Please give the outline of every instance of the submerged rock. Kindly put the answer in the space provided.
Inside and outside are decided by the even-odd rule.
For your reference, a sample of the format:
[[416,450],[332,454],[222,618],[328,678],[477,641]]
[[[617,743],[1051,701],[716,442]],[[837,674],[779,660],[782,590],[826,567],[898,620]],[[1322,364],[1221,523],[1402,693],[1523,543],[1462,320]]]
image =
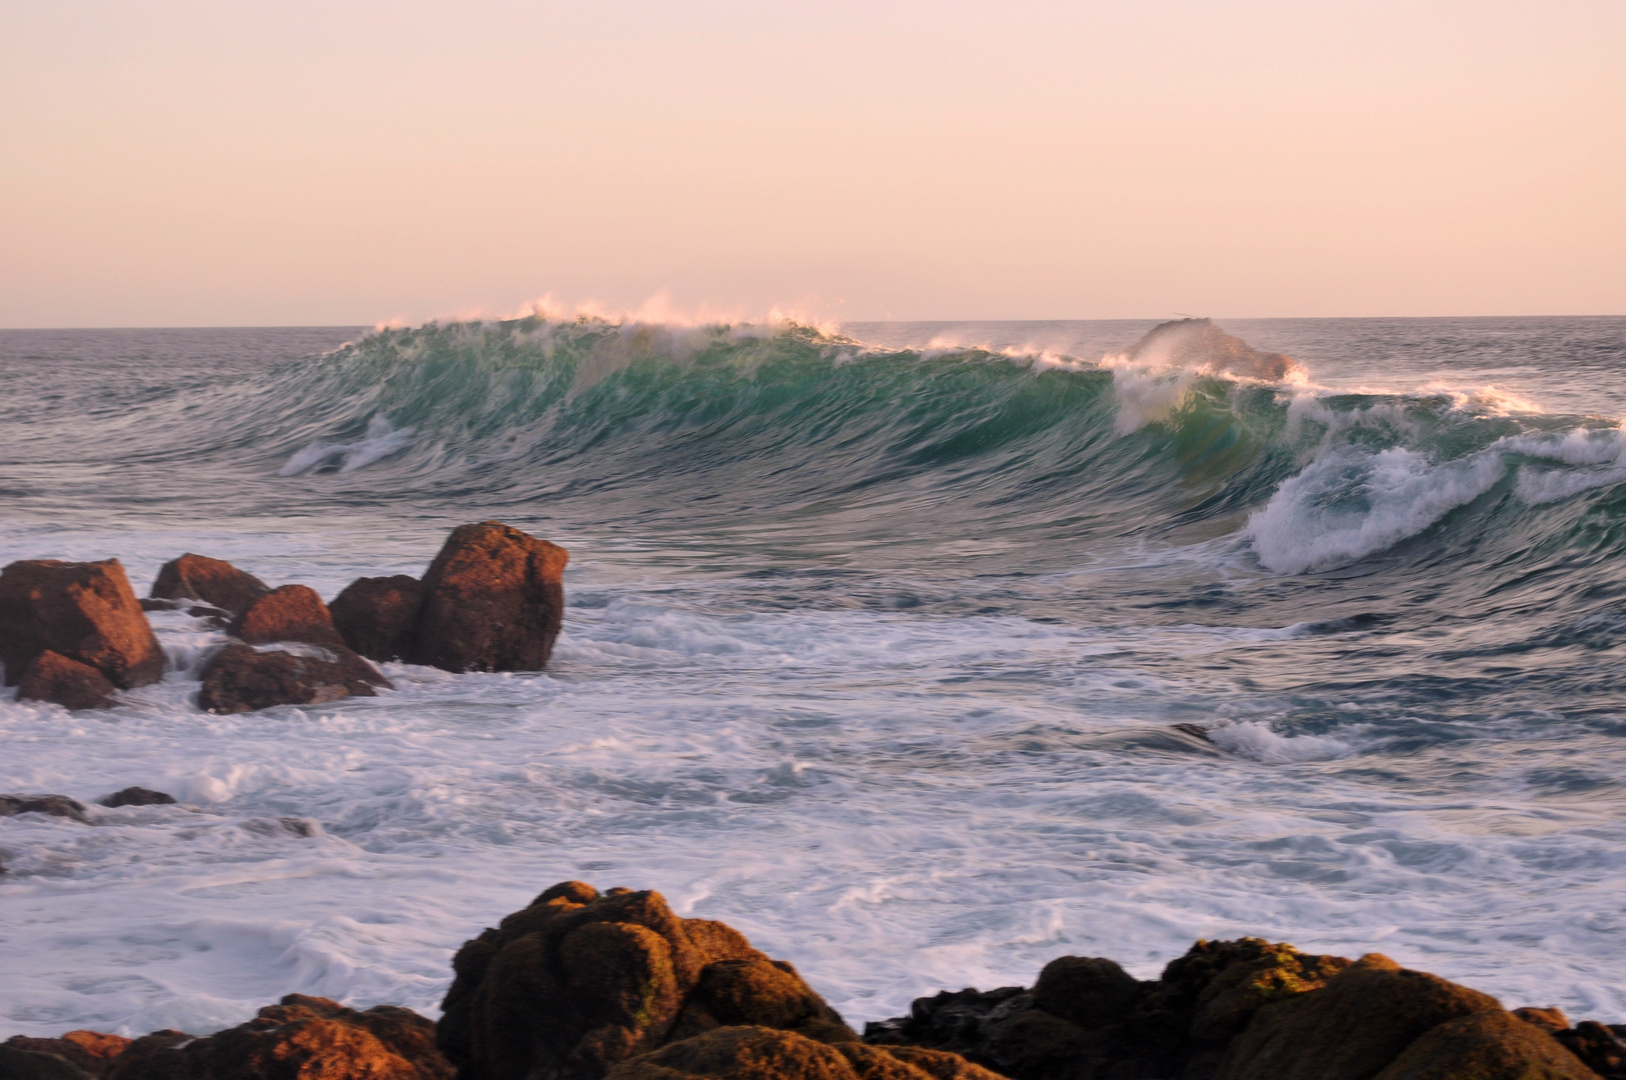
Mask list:
[[282,998],[279,1005],[262,1008],[253,1021],[212,1035],[138,1050],[140,1039],[105,1073],[106,1080],[452,1080],[453,1069],[434,1046],[434,1023],[410,1010],[393,1006],[379,1006],[360,1013],[327,999],[295,994]]
[[188,553],[165,564],[161,569],[150,592],[151,598],[174,600],[187,599],[200,600],[229,613],[240,613],[254,600],[271,590],[264,582],[224,561]]
[[113,684],[96,669],[47,649],[33,658],[24,670],[19,685],[18,700],[36,700],[59,704],[71,710],[106,708],[116,705]]
[[117,559],[73,564],[56,560],[17,561],[0,570],[0,664],[4,665],[7,685],[17,685],[32,660],[47,650],[97,670],[116,687],[126,689],[159,681],[165,668],[165,657]]
[[230,634],[251,645],[293,641],[347,650],[327,607],[315,591],[304,585],[286,585],[255,598],[233,619],[227,628]]
[[304,655],[284,650],[258,650],[239,642],[232,642],[214,656],[204,668],[198,706],[207,711],[218,713],[242,713],[280,705],[322,704],[352,696],[375,696],[377,687],[391,687],[390,681],[343,645],[309,650],[323,655]]
[[424,594],[423,583],[406,574],[384,577],[363,577],[351,583],[329,605],[333,622],[345,643],[360,655],[377,662],[405,659],[411,654]]
[[600,1080],[608,1070],[640,1053],[724,1027],[754,1026],[793,1031],[813,1042],[855,1042],[858,1037],[788,963],[770,960],[724,923],[676,917],[658,892],[615,889],[603,895],[581,882],[564,882],[546,890],[530,905],[461,947],[453,962],[455,979],[445,999],[436,1040],[463,1080],[493,1080],[537,1076],[568,1080]]
[[561,627],[564,604],[562,574],[569,555],[565,549],[495,521],[461,526],[455,529],[427,571],[422,584],[424,595],[411,660],[451,671],[540,671],[545,667]]
[[12,816],[31,812],[66,818],[85,824],[93,823],[83,804],[65,795],[49,794],[45,795],[0,795],[0,817]]
[[100,805],[110,808],[128,806],[173,805],[178,801],[170,794],[133,785],[100,800]]
[[851,1041],[832,1044],[816,1041],[793,1032],[758,1026],[728,1026],[676,1042],[620,1063],[608,1073],[609,1080],[684,1080],[691,1077],[712,1080],[900,1080],[1001,1080],[996,1074],[971,1063],[959,1055],[910,1047],[879,1047]]

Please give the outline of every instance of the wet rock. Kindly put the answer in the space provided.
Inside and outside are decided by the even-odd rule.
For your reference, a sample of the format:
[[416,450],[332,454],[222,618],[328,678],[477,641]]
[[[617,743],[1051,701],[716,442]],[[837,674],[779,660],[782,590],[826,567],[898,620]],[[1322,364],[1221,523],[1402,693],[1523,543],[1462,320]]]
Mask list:
[[228,613],[242,612],[253,600],[271,590],[264,582],[224,561],[188,553],[162,566],[150,593],[151,598],[176,600],[185,599],[201,600]]
[[0,817],[12,816],[31,812],[66,818],[85,824],[93,824],[83,804],[65,795],[48,794],[44,795],[0,795]]
[[711,1080],[1000,1080],[996,1075],[969,1062],[958,1055],[909,1047],[877,1047],[855,1042],[832,1044],[819,1042],[793,1032],[758,1026],[728,1026],[679,1041],[620,1063],[608,1073],[609,1080],[685,1080],[702,1077]]
[[[69,1031],[59,1038],[35,1038],[24,1036],[15,1036],[7,1040],[3,1046],[27,1051],[52,1055],[69,1063],[89,1076],[100,1078],[117,1057],[128,1049],[132,1040],[120,1036],[85,1030]],[[0,1076],[11,1076],[2,1063],[0,1063]]]
[[423,578],[424,598],[411,660],[451,671],[538,671],[544,669],[561,627],[564,604],[562,575],[569,553],[562,548],[495,521],[455,528]]
[[345,643],[360,655],[377,662],[403,659],[410,655],[423,602],[423,584],[406,574],[386,577],[363,577],[348,585],[329,606],[333,622]]
[[1390,1063],[1375,1075],[1374,1080],[1597,1080],[1597,1075],[1549,1034],[1499,1009],[1471,1014],[1441,1023],[1414,1040]]
[[615,889],[603,895],[581,882],[565,882],[547,889],[532,904],[463,946],[453,960],[455,979],[445,999],[437,1037],[441,1048],[458,1069],[461,1080],[506,1080],[511,1077],[545,1076],[563,1080],[600,1080],[611,1067],[676,1038],[699,1036],[723,1027],[745,1025],[790,1029],[816,1042],[855,1041],[857,1037],[787,963],[773,961],[751,947],[744,937],[721,923],[676,917],[659,893]]
[[1513,1015],[1550,1033],[1556,1033],[1570,1028],[1571,1024],[1560,1008],[1546,1008],[1524,1007],[1512,1010]]
[[111,808],[128,806],[172,805],[178,801],[169,794],[133,785],[100,800],[100,805]]
[[[1626,1044],[1619,1039],[1618,1030],[1594,1021],[1584,1021],[1570,1028],[1552,1032],[1555,1039],[1604,1080],[1626,1080]],[[1533,1010],[1519,1010],[1520,1013]]]
[[115,705],[113,684],[96,669],[47,649],[33,658],[24,670],[19,685],[18,700],[36,700],[58,704],[71,710],[107,708]]
[[322,655],[305,655],[283,650],[260,651],[235,641],[216,654],[203,669],[199,708],[216,713],[240,713],[281,705],[305,705],[325,703],[352,696],[375,696],[375,687],[390,687],[389,681],[358,656],[342,646],[309,650]]
[[267,837],[284,836],[293,836],[301,838],[312,838],[323,834],[320,823],[310,818],[284,816],[272,819],[251,819],[242,823],[242,828],[250,832]]
[[284,642],[299,642],[343,649],[348,649],[334,624],[330,612],[317,593],[304,585],[286,585],[258,597],[249,603],[229,624],[228,633],[251,645]]
[[16,561],[0,571],[0,664],[4,665],[7,686],[19,683],[31,660],[48,650],[97,670],[116,687],[126,689],[159,681],[165,668],[165,658],[117,559],[74,564],[55,560]]
[[360,1013],[327,999],[294,994],[284,997],[278,1005],[261,1009],[254,1020],[207,1037],[155,1047],[137,1055],[135,1046],[114,1064],[105,1080],[452,1080],[453,1069],[434,1047],[434,1023],[408,1009],[382,1005]]
[[20,1048],[7,1043],[0,1045],[0,1077],[4,1080],[89,1080],[93,1075],[61,1057],[54,1054]]

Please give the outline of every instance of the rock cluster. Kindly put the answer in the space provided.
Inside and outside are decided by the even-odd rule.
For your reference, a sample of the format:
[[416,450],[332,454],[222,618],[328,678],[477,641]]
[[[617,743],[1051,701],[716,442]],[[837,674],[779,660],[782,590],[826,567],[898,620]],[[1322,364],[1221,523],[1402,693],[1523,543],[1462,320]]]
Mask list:
[[12,563],[0,571],[0,663],[4,668],[7,686],[28,681],[23,696],[54,700],[57,692],[73,701],[103,703],[115,688],[127,689],[159,681],[165,666],[165,658],[118,560],[112,559],[99,562],[72,563],[55,560],[27,560]]

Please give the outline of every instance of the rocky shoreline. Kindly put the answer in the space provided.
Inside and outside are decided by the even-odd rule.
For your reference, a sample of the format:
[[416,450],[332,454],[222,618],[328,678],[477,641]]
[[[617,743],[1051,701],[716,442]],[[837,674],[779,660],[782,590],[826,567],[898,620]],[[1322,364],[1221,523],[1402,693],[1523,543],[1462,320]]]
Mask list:
[[1626,1077],[1626,1027],[1570,1021],[1556,1008],[1508,1009],[1490,996],[1371,953],[1357,959],[1313,954],[1254,938],[1196,944],[1153,981],[1137,981],[1111,959],[1065,956],[1047,963],[1032,987],[949,991],[915,1001],[909,1016],[869,1024],[860,1037],[787,962],[770,959],[725,923],[676,916],[658,891],[608,890],[571,880],[554,885],[458,950],[439,1022],[387,1004],[359,1012],[325,999],[291,994],[244,1024],[203,1037],[168,1029],[133,1039],[83,1030],[52,1038],[13,1037],[0,1045],[0,1080],[686,1080],[1146,1080],[1619,1080]]

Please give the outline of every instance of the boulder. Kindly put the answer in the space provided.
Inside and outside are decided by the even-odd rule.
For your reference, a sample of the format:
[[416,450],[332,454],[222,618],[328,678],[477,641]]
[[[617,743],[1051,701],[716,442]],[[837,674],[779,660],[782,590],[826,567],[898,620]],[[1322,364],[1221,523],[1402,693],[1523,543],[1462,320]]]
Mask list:
[[404,659],[411,654],[423,597],[422,583],[406,574],[386,577],[363,577],[348,585],[329,606],[333,622],[346,645],[361,655],[376,662]]
[[0,1077],[4,1080],[91,1080],[93,1074],[88,1073],[65,1059],[54,1054],[22,1048],[8,1044],[0,1044]]
[[87,812],[87,808],[76,800],[64,795],[47,794],[43,795],[0,795],[0,817],[12,816],[31,812],[66,818],[85,824],[93,823]]
[[178,801],[169,794],[133,785],[100,800],[100,805],[111,808],[128,806],[171,805]]
[[1375,1075],[1374,1080],[1598,1080],[1598,1076],[1548,1033],[1502,1010],[1475,1013],[1438,1024],[1410,1043],[1394,1060]]
[[619,1063],[608,1074],[609,1080],[685,1080],[702,1077],[711,1080],[1001,1080],[996,1075],[954,1054],[908,1047],[878,1047],[850,1041],[830,1045],[793,1032],[760,1026],[727,1026],[676,1042]]
[[455,528],[422,580],[424,597],[411,660],[451,671],[541,671],[546,665],[561,626],[564,607],[562,575],[569,553],[562,548],[495,521]]
[[228,562],[188,553],[165,564],[161,569],[150,592],[151,598],[172,600],[187,599],[200,600],[231,613],[242,612],[253,600],[271,590],[260,579],[236,568]]
[[18,700],[36,700],[59,704],[71,710],[107,708],[115,705],[113,684],[96,669],[47,649],[35,656],[24,669],[19,685]]
[[1583,1021],[1573,1027],[1552,1032],[1556,1040],[1565,1047],[1595,1073],[1607,1080],[1626,1080],[1626,1046],[1618,1036],[1619,1028],[1613,1029],[1595,1021]]
[[159,681],[165,668],[165,657],[117,559],[74,564],[51,559],[14,562],[0,571],[0,664],[4,665],[7,685],[17,685],[32,659],[48,650],[97,670],[115,686],[126,689]]
[[564,1080],[600,1080],[613,1066],[672,1041],[740,1025],[791,1030],[816,1042],[856,1041],[857,1036],[787,962],[773,961],[751,947],[744,937],[722,923],[676,917],[658,892],[614,889],[602,895],[586,883],[565,882],[547,889],[530,905],[463,946],[453,960],[455,979],[444,1001],[437,1037],[441,1049],[459,1070],[460,1080],[499,1080],[539,1075]]
[[255,598],[227,626],[230,634],[251,645],[292,641],[342,649],[348,648],[335,626],[329,610],[315,591],[304,585],[286,585]]
[[294,994],[284,997],[278,1005],[261,1009],[253,1021],[206,1037],[149,1048],[137,1054],[135,1045],[113,1064],[105,1080],[452,1080],[453,1069],[434,1047],[434,1023],[412,1011],[394,1006],[379,1006],[360,1013],[327,999]]
[[215,655],[204,668],[198,706],[206,711],[218,713],[242,713],[279,705],[321,704],[352,696],[375,696],[375,687],[391,687],[389,681],[362,659],[342,646],[308,650],[323,655],[305,655],[284,650],[260,651],[239,642],[232,642]]
[[[13,1036],[2,1045],[22,1050],[52,1055],[63,1060],[92,1077],[101,1077],[115,1059],[129,1047],[132,1040],[115,1035],[76,1029],[56,1038],[35,1038],[24,1036]],[[9,1076],[4,1067],[0,1065],[0,1076]]]

